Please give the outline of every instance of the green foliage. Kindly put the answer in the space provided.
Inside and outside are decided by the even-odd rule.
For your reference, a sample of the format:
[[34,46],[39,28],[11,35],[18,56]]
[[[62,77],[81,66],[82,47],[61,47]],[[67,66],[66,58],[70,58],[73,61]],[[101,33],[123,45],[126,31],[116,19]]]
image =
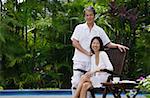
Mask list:
[[150,92],[150,75],[146,76],[146,78],[142,77],[140,77],[139,82],[138,88],[139,88],[144,91],[148,93]]
[[[149,67],[150,61],[149,54],[150,47],[149,43],[150,41],[148,37],[150,36],[148,29],[149,29],[149,25],[150,21],[146,18],[150,16],[144,17],[142,16],[146,16],[146,12],[148,9],[149,11],[147,3],[150,1],[144,0],[146,1],[141,1],[137,2],[133,1],[127,1],[127,0],[124,2],[120,0],[113,3],[111,3],[110,1],[108,10],[106,10],[106,13],[102,14],[101,14],[100,18],[97,18],[97,23],[102,26],[110,37],[111,37],[112,41],[118,43],[123,44],[129,47],[130,49],[128,53],[125,69],[125,73],[124,73],[127,77],[134,78],[141,75],[142,74],[148,74],[150,69]],[[134,3],[134,5],[131,4]],[[145,5],[146,3],[146,7]]]
[[[66,2],[61,2],[57,0],[26,0],[22,3],[18,3],[12,0],[8,0],[2,7],[0,20],[0,59],[0,63],[3,67],[0,67],[0,85],[5,89],[12,89],[17,88],[22,89],[29,88],[33,89],[44,88],[70,88],[70,78],[72,74],[72,58],[74,49],[71,44],[70,38],[75,26],[80,23],[84,22],[84,17],[83,11],[84,7],[91,5],[94,6],[97,12],[96,19],[97,24],[104,28],[106,32],[110,38],[113,42],[120,43],[129,46],[130,48],[127,61],[127,66],[125,69],[125,74],[130,77],[140,76],[142,73],[147,74],[149,73],[150,55],[149,56],[150,49],[149,40],[150,34],[149,35],[150,27],[149,15],[150,9],[148,9],[149,5],[148,6],[149,0],[117,0],[114,9],[110,8],[110,0],[77,0]],[[126,11],[125,17],[121,17],[120,14],[124,8]],[[133,14],[127,12],[134,12],[134,8],[137,8],[137,12]],[[131,19],[132,14],[136,18],[136,22]],[[126,8],[122,7],[125,6]]]
[[4,87],[0,86],[0,90],[3,90],[3,88]]

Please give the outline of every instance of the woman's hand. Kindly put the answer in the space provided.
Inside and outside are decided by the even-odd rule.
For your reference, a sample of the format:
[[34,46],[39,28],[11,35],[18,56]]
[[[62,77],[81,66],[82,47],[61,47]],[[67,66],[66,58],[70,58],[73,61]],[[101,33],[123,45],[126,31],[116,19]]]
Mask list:
[[86,72],[85,74],[81,76],[81,81],[80,79],[81,82],[90,81],[90,78],[92,74],[91,72]]
[[91,77],[92,73],[93,72],[88,71],[90,72],[86,72],[85,75],[87,77]]

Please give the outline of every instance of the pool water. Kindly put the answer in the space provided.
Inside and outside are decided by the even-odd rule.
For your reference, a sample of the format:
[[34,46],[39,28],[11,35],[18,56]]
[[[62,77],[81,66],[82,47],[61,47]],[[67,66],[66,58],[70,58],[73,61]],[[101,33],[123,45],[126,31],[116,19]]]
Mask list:
[[[53,90],[36,90],[28,89],[25,89],[21,90],[0,90],[0,98],[27,98],[28,95],[28,98],[72,98],[72,94],[70,89]],[[142,94],[138,94],[136,98],[147,98]],[[102,98],[102,94],[96,94],[96,98]],[[107,98],[115,98],[111,95],[113,94],[109,94],[108,93]],[[125,94],[121,94],[122,97],[120,98],[126,98]]]
[[71,95],[71,90],[67,89],[63,90],[65,89],[61,90],[35,90],[28,89],[24,90],[0,90],[0,96],[4,95],[2,96],[15,95]]

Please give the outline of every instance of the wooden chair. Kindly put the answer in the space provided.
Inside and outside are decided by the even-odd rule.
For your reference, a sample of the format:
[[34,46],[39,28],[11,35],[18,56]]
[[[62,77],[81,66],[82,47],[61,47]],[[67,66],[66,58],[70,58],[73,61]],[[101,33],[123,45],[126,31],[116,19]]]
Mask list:
[[107,49],[109,48],[105,49],[106,53],[107,53],[112,64],[114,68],[114,71],[113,72],[118,75],[121,75],[124,65],[125,58],[126,54],[126,52],[121,52],[119,49],[115,48]]
[[[120,52],[120,50],[116,48],[110,48],[112,49],[107,48],[106,50],[105,48],[106,53],[107,53],[112,64],[114,68],[114,71],[112,73],[110,72],[112,74],[111,77],[109,77],[108,81],[110,81],[114,75],[121,76],[122,71],[124,66],[125,56],[126,56],[126,52]],[[103,88],[94,88],[90,90],[93,98],[95,98],[95,93],[103,93],[103,98],[106,98],[107,93],[109,93],[107,89],[107,87]]]

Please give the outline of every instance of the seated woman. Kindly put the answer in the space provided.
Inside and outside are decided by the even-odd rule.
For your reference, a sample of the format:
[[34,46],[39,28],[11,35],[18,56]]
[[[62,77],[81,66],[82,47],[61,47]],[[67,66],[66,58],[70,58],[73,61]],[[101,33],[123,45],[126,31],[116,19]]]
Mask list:
[[102,82],[106,82],[108,78],[108,77],[110,74],[106,72],[104,72],[104,70],[108,70],[113,71],[113,67],[108,57],[108,56],[104,50],[103,45],[103,43],[101,39],[99,38],[101,37],[94,37],[92,40],[90,45],[91,51],[93,54],[91,58],[91,70],[86,73],[85,74],[81,76],[81,79],[79,83],[74,96],[72,97],[75,98],[85,98],[87,97],[86,93],[87,95],[87,90],[90,88],[94,87],[95,88],[103,86],[101,84]]

